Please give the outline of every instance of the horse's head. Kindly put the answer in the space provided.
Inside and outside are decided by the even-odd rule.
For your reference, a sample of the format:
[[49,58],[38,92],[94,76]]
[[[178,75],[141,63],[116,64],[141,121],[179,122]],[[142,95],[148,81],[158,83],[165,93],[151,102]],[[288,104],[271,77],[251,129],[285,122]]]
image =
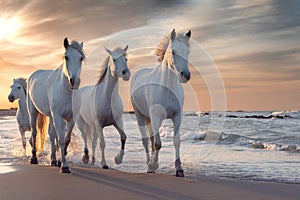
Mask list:
[[72,41],[70,45],[67,38],[65,38],[64,41],[65,52],[64,57],[64,64],[63,68],[64,73],[68,79],[70,86],[71,89],[78,89],[80,82],[80,77],[82,62],[85,58],[85,56],[83,50],[83,42],[79,43],[75,41]]
[[111,65],[110,66],[110,70],[112,74],[112,76],[116,76],[123,79],[123,80],[128,81],[130,77],[130,70],[128,69],[127,62],[127,54],[126,52],[128,48],[128,44],[125,48],[117,48],[112,51],[106,48],[105,48],[107,52],[110,56],[110,61]]
[[169,47],[168,45],[167,53],[166,57],[170,57],[166,59],[169,64],[169,66],[173,68],[176,72],[180,82],[185,83],[190,80],[190,72],[188,66],[188,57],[190,52],[189,45],[189,40],[191,36],[191,31],[188,31],[188,32],[184,34],[175,32],[175,28],[171,33]]
[[13,79],[13,85],[11,85],[11,91],[8,97],[8,100],[11,102],[15,102],[13,101],[19,99],[23,96],[25,96],[26,92],[26,79],[20,78],[18,79]]

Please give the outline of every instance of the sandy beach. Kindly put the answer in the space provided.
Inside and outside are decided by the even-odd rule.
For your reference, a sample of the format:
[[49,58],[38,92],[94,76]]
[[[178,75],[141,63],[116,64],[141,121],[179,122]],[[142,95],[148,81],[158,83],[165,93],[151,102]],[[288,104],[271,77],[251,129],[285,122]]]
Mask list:
[[74,167],[71,168],[72,174],[61,174],[57,168],[46,166],[20,165],[7,165],[5,164],[0,166],[0,193],[1,199],[9,200],[26,199],[57,199],[61,198],[74,199],[155,199],[163,200],[170,199],[250,199],[263,200],[270,199],[274,200],[279,199],[299,199],[300,193],[300,185],[271,183],[248,181],[226,180],[201,177],[199,179],[179,178],[161,174],[148,174],[142,173],[138,174],[121,172],[116,170],[108,170]]

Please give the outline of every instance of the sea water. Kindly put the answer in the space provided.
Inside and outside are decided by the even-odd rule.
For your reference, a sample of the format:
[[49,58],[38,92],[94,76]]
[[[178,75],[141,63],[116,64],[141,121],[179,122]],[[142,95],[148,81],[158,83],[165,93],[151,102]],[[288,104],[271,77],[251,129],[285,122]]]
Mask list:
[[[210,113],[192,112],[184,114],[181,129],[181,161],[187,177],[196,178],[200,176],[246,180],[256,180],[272,182],[295,183],[300,184],[300,111],[293,112],[242,112]],[[104,133],[106,144],[105,152],[107,164],[113,169],[129,172],[139,173],[146,172],[147,168],[145,154],[140,135],[134,114],[123,114],[125,134],[128,134],[124,159],[122,165],[115,165],[114,156],[119,152],[120,144],[120,138],[118,132],[112,127],[105,128]],[[16,118],[11,116],[0,117],[0,163],[29,163],[31,150],[28,140],[31,134],[26,132],[27,146],[26,154],[24,152],[22,146]],[[156,173],[174,174],[174,163],[173,126],[170,120],[165,120],[160,129],[160,134],[162,142],[162,148],[159,155],[159,168]],[[71,166],[93,167],[100,168],[100,149],[98,144],[95,167],[88,164],[82,164],[81,159],[83,151],[83,144],[80,133],[75,127],[72,138],[67,159]],[[39,164],[50,165],[50,152],[49,137],[44,152],[39,153]],[[218,129],[213,128],[217,125]]]

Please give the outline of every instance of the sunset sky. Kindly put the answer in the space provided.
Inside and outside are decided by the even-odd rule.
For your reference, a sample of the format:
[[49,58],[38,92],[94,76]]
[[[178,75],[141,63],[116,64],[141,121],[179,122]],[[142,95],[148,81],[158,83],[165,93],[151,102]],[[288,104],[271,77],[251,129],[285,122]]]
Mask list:
[[[1,1],[0,6],[0,102],[0,108],[16,107],[18,105],[9,103],[7,98],[13,78],[27,77],[37,69],[56,69],[62,62],[61,58],[64,51],[62,43],[65,37],[84,42],[84,48],[87,55],[94,51],[99,43],[114,34],[135,28],[159,27],[171,30],[175,28],[183,31],[191,30],[193,40],[203,47],[208,52],[219,71],[225,86],[227,101],[227,110],[300,110],[300,1],[296,0],[205,0],[119,0],[86,1],[76,0],[69,1],[57,0],[34,0],[30,1],[20,0],[12,0],[8,1]],[[195,69],[191,69],[192,73],[192,78],[189,86],[198,98],[199,110],[211,110],[211,103],[209,87],[205,79]],[[129,61],[130,59],[130,51],[134,52],[134,44],[129,46]],[[143,32],[146,38],[150,38],[152,33]],[[89,58],[82,68],[89,68]],[[165,32],[162,31],[159,38],[158,42],[162,38]],[[123,41],[118,45],[125,46],[127,41]],[[98,49],[99,54],[105,54],[104,50]],[[201,70],[201,65],[196,67]]]

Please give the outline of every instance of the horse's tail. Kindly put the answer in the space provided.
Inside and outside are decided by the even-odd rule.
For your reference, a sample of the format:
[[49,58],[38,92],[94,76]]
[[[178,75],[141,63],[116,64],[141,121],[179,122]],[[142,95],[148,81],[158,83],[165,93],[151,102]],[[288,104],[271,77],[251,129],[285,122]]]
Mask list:
[[39,112],[37,119],[37,142],[36,147],[38,152],[40,149],[42,153],[44,150],[44,146],[48,130],[49,118],[46,116],[40,113]]

